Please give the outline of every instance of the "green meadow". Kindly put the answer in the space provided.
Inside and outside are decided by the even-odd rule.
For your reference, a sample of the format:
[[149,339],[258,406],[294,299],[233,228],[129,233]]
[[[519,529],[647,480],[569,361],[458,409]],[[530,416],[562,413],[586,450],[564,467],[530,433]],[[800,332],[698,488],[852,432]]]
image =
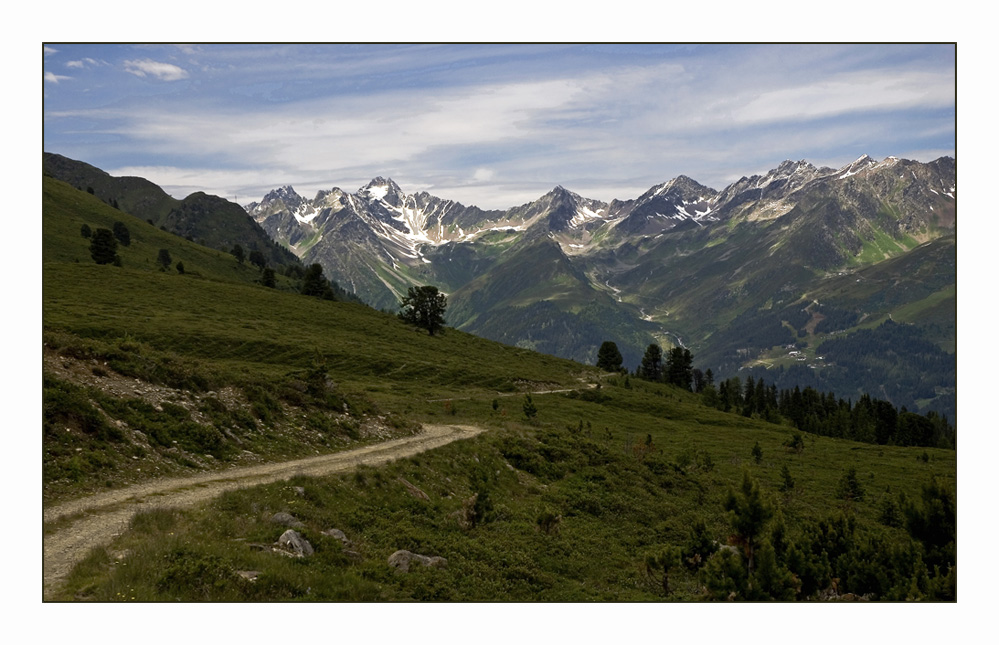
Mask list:
[[[294,277],[279,275],[276,288],[264,287],[257,268],[158,229],[48,177],[43,189],[43,496],[46,504],[161,477],[343,450],[419,431],[420,424],[475,425],[487,432],[405,459],[332,477],[302,478],[227,492],[201,508],[142,512],[110,547],[96,549],[74,569],[58,599],[85,601],[430,601],[881,600],[956,599],[955,497],[957,451],[867,444],[801,433],[791,426],[717,411],[691,392],[500,344],[451,329],[435,337],[367,306],[300,296]],[[124,221],[132,240],[119,250],[121,266],[94,264],[80,227],[109,228]],[[268,520],[278,511],[293,514],[315,553],[300,559],[266,549],[286,530]],[[399,549],[446,559],[446,566],[393,569],[387,559]],[[168,249],[174,263],[164,271],[156,261],[160,249]]]

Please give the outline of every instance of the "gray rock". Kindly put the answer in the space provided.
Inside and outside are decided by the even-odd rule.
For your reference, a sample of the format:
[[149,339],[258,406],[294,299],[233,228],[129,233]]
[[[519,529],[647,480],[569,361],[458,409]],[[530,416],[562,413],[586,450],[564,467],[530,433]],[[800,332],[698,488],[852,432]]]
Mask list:
[[322,535],[325,535],[339,540],[343,543],[344,547],[350,547],[352,544],[343,531],[335,528],[332,528],[321,532]]
[[444,557],[430,556],[415,554],[406,550],[398,550],[388,558],[388,565],[402,572],[408,572],[413,563],[431,568],[447,568],[447,561]]
[[304,524],[292,515],[286,512],[278,512],[271,517],[269,522],[278,524],[292,528],[299,529],[305,528]]
[[288,529],[281,535],[276,544],[277,547],[297,557],[313,556],[314,550],[308,541],[296,531],[292,529]]

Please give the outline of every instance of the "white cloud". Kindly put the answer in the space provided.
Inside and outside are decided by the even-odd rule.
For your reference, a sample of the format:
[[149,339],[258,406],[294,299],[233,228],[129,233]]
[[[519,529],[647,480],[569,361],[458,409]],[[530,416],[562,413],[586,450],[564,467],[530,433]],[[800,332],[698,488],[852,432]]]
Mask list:
[[88,67],[96,67],[107,64],[89,57],[78,60],[74,60],[66,62],[66,67],[80,69],[84,69]]
[[[954,104],[954,72],[943,65],[913,61],[887,70],[883,61],[857,72],[852,48],[715,48],[672,58],[651,53],[601,66],[579,56],[560,66],[558,52],[540,51],[540,57],[551,54],[553,65],[538,63],[539,53],[520,48],[507,66],[508,49],[431,47],[379,48],[343,47],[326,57],[288,45],[248,48],[176,48],[124,63],[129,74],[167,81],[185,78],[196,68],[203,85],[175,84],[151,101],[107,102],[86,110],[55,103],[45,115],[52,134],[73,116],[93,124],[86,133],[102,142],[99,153],[122,164],[149,165],[187,158],[196,170],[158,169],[153,181],[178,190],[256,194],[287,182],[303,189],[339,187],[351,191],[375,175],[392,176],[398,183],[490,209],[526,202],[558,184],[597,199],[636,197],[647,186],[684,174],[719,189],[729,177],[767,170],[783,160],[904,154],[906,149],[939,147],[948,132],[947,108]],[[81,52],[72,66],[86,68],[89,61]],[[536,59],[521,69],[522,58]],[[178,61],[181,67],[153,59]],[[80,80],[71,87],[90,88]]]
[[57,75],[51,72],[45,72],[44,77],[45,82],[58,83],[64,80],[71,80],[72,77]]
[[124,62],[125,71],[140,77],[152,76],[164,81],[172,81],[184,79],[188,77],[187,71],[173,64],[159,62],[148,59],[130,60]]
[[858,72],[840,75],[813,83],[771,90],[763,93],[732,110],[731,117],[738,123],[752,123],[815,119],[868,111],[881,111],[914,108],[936,108],[952,105],[955,99],[953,73],[889,70]]

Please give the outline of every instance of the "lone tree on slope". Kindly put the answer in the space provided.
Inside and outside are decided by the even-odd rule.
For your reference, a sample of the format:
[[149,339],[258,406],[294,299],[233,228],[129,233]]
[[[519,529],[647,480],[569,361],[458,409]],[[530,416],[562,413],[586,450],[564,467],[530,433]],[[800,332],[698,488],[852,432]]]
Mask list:
[[420,287],[409,287],[407,296],[403,298],[401,305],[402,310],[399,314],[400,319],[408,323],[426,329],[431,336],[444,328],[445,322],[444,315],[447,305],[446,296],[433,286],[422,286]]
[[120,265],[120,259],[117,253],[117,242],[111,230],[103,228],[98,228],[91,237],[90,252],[93,259],[97,264],[111,264]]
[[161,270],[164,271],[168,270],[172,262],[171,255],[167,249],[160,249],[158,253],[157,259],[157,263],[161,266]]
[[335,300],[334,294],[329,281],[324,275],[322,266],[317,263],[313,263],[307,268],[303,277],[302,287],[300,292],[304,295],[318,297],[327,300]]
[[601,369],[608,372],[616,372],[621,370],[623,363],[623,358],[616,344],[612,341],[605,341],[598,350],[598,354],[596,366]]

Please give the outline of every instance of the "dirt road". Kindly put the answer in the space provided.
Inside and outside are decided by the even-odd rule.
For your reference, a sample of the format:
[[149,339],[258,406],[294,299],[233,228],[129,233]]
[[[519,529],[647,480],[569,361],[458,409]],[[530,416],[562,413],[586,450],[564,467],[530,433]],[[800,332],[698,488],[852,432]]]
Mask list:
[[286,479],[296,475],[324,475],[351,469],[361,465],[374,465],[409,456],[464,438],[475,436],[485,430],[474,426],[424,425],[420,434],[338,453],[279,463],[240,468],[189,477],[154,481],[71,501],[45,509],[42,520],[47,523],[67,518],[53,533],[44,536],[43,545],[44,598],[49,599],[73,566],[95,546],[105,545],[127,528],[132,517],[137,511],[160,507],[183,507],[196,505],[228,490]]

